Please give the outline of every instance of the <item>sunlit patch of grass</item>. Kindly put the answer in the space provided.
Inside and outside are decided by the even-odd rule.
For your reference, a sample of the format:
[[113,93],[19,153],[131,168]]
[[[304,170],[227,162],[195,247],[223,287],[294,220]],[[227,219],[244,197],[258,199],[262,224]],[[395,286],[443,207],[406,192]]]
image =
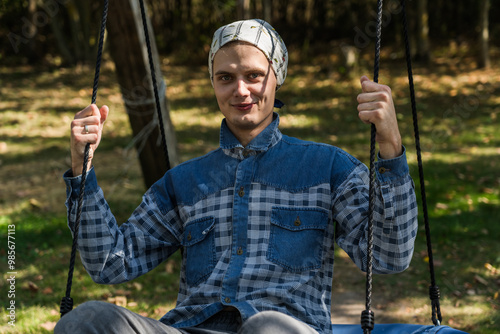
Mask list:
[[[59,310],[56,304],[50,306],[48,305],[44,306],[33,306],[17,309],[15,327],[4,323],[0,327],[0,332],[7,334],[42,334],[53,333],[53,328],[60,317]],[[2,319],[6,319],[7,315],[2,309],[1,315]]]
[[309,117],[303,114],[287,114],[280,118],[280,123],[283,127],[288,128],[293,128],[297,129],[306,128],[314,128],[319,126],[320,121],[317,117],[309,116]]
[[208,107],[200,108],[182,109],[175,111],[171,113],[172,117],[175,121],[176,130],[183,130],[187,128],[195,126],[202,128],[207,128],[211,130],[217,132],[220,126],[221,122],[223,118],[222,114],[218,112],[217,113],[211,112]]

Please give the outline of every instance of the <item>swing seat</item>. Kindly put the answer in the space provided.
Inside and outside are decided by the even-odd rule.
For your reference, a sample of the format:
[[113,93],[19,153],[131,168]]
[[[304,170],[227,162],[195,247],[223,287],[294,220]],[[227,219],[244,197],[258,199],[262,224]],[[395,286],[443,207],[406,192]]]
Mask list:
[[[454,329],[448,326],[440,325],[441,326],[426,325],[404,324],[376,324],[371,334],[458,334],[462,333],[466,334],[466,332]],[[360,324],[354,325],[332,324],[332,334],[363,334],[363,330]]]

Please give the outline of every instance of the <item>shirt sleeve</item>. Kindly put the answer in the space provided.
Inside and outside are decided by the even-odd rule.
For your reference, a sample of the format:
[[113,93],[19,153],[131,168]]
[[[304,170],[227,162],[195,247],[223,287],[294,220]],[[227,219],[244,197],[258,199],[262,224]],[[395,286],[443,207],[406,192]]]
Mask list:
[[[116,284],[130,280],[150,271],[178,249],[180,244],[179,218],[174,209],[165,212],[157,207],[154,190],[150,189],[145,193],[140,204],[127,221],[119,226],[106,201],[102,190],[97,184],[95,173],[93,167],[87,175],[78,239],[78,248],[84,267],[95,282],[105,284]],[[66,203],[68,219],[68,224],[73,234],[80,190],[81,176],[71,177],[71,170],[63,175],[67,188],[67,198]]]
[[[406,151],[399,157],[387,160],[381,159],[375,163],[376,174],[375,183],[375,200],[373,220],[373,272],[383,274],[401,272],[409,266],[413,253],[418,224],[417,217],[418,211],[413,182],[409,174],[409,170],[406,159]],[[351,258],[361,270],[366,271],[367,267],[367,244],[369,205],[369,169],[361,163],[350,174],[336,191],[334,200],[333,217],[337,223],[336,230],[336,242]]]

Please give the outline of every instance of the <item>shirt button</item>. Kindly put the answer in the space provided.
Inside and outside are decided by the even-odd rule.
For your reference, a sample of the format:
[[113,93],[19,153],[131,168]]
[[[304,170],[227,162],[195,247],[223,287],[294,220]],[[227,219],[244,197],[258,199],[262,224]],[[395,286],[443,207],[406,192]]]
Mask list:
[[189,241],[192,239],[191,232],[189,232],[187,238],[188,242]]
[[227,303],[231,303],[231,299],[228,297],[227,297],[223,300]]
[[247,150],[243,150],[242,155],[243,153],[243,157],[245,157],[245,158],[249,156],[250,154],[251,153]]
[[245,195],[244,187],[240,187],[240,189],[238,193],[239,196],[242,197]]
[[300,218],[298,216],[294,222],[295,227],[296,226],[300,226],[301,224]]
[[242,247],[238,247],[237,251],[237,255],[242,255],[243,253]]
[[387,171],[386,168],[382,167],[379,168],[379,173],[382,174],[383,174]]

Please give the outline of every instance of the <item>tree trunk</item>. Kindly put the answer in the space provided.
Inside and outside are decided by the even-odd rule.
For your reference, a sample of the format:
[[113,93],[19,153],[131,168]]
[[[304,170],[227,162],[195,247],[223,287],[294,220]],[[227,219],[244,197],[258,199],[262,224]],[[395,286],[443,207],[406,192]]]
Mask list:
[[420,0],[416,2],[418,7],[417,22],[418,33],[417,36],[417,51],[416,56],[417,60],[427,63],[431,60],[430,48],[429,41],[429,25],[428,20],[429,18],[427,6],[428,0]]
[[[167,169],[166,159],[162,151],[156,108],[145,39],[139,4],[137,0],[109,0],[108,30],[111,56],[115,62],[117,75],[123,98],[135,139],[145,183],[147,189],[163,175]],[[163,121],[165,130],[169,156],[171,167],[178,163],[174,130],[170,120],[168,103],[165,90],[166,86],[161,72],[159,58],[153,33],[148,16],[147,20],[161,104]]]
[[[29,37],[28,48],[28,60],[31,65],[39,61],[40,61],[38,52],[37,51],[37,41],[36,37],[37,31],[37,27],[33,24],[27,25],[28,29],[27,34],[25,34],[25,37]],[[37,0],[28,0],[28,12],[29,22],[34,22],[35,20],[34,18],[36,13],[37,7]]]
[[250,0],[238,0],[237,5],[237,12],[238,18],[239,20],[243,20],[250,19]]
[[91,25],[88,23],[91,22],[91,8],[92,2],[86,1],[77,1],[75,3],[79,18],[80,24],[78,25],[80,41],[82,48],[82,61],[86,63],[92,63],[95,57],[95,50],[98,49],[93,47],[98,43],[92,43],[91,38]]
[[54,15],[50,21],[51,28],[55,38],[58,49],[64,60],[63,63],[70,65],[75,65],[77,61],[74,56],[74,52],[70,49],[69,44],[66,37],[64,28],[64,16],[60,14],[58,15]]
[[480,44],[479,50],[478,67],[481,68],[486,68],[486,69],[490,67],[489,46],[489,16],[490,0],[479,0],[479,17],[480,15],[479,26],[480,36],[479,40]]
[[272,0],[262,0],[263,13],[263,17],[265,21],[271,24],[272,18]]

